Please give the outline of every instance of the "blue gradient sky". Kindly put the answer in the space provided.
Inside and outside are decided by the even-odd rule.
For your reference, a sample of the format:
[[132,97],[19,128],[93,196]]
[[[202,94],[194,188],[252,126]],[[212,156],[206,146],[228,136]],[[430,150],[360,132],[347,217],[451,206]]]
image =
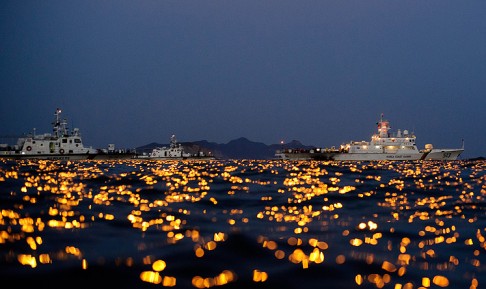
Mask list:
[[152,142],[167,143],[171,134],[176,134],[179,141],[206,140],[223,144],[240,137],[267,144],[299,140],[304,144],[328,147],[352,140],[370,140],[382,112],[391,123],[392,129],[415,131],[419,148],[430,142],[436,147],[451,148],[460,147],[464,138],[466,151],[461,158],[486,156],[486,1],[421,0],[417,1],[362,0],[350,1],[255,1],[143,1],[50,1],[0,1],[0,136],[27,133],[35,127],[38,132],[50,132],[55,109],[60,106],[71,127],[79,127],[87,145],[105,148],[110,142],[127,149]]

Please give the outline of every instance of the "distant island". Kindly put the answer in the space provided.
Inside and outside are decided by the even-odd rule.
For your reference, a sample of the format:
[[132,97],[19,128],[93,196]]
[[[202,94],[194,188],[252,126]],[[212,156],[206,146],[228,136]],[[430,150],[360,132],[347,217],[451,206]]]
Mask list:
[[[283,149],[311,149],[317,146],[305,145],[297,140],[293,140],[290,142],[283,144],[275,144],[267,145],[261,142],[255,142],[243,137],[232,140],[225,144],[221,144],[205,140],[190,142],[180,142],[184,147],[187,152],[194,153],[201,151],[205,153],[210,153],[218,159],[257,159],[266,160],[275,158],[275,151]],[[170,144],[160,144],[155,142],[135,148],[138,154],[151,152],[153,148],[167,146]],[[485,160],[484,156],[483,157],[472,158],[469,160]]]
[[[210,153],[218,159],[273,159],[276,151],[282,149],[283,147],[288,148],[311,148],[314,146],[308,146],[304,145],[300,142],[295,140],[284,145],[278,144],[267,145],[263,143],[251,141],[244,137],[240,137],[225,144],[220,144],[213,142],[209,142],[205,140],[190,142],[180,142],[184,147],[185,151],[192,153],[196,153],[199,151]],[[138,154],[151,152],[153,148],[158,147],[168,146],[169,144],[150,143],[136,148]]]

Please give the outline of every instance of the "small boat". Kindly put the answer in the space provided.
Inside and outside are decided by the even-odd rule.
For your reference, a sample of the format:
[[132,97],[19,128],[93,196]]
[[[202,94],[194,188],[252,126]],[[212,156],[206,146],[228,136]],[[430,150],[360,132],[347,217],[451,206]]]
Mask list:
[[182,144],[178,143],[175,135],[172,135],[170,139],[170,144],[167,148],[166,146],[162,147],[157,147],[152,150],[148,155],[144,156],[139,156],[139,158],[142,158],[154,160],[187,160],[191,159],[206,160],[212,160],[216,158],[210,153],[204,153],[203,151],[199,151],[196,153],[192,153],[186,152]]
[[432,144],[426,144],[425,149],[426,150],[420,151],[424,153],[422,157],[422,159],[429,160],[456,160],[464,150],[464,142],[463,140],[462,148],[458,149],[450,148],[445,148],[439,149],[433,148]]
[[432,144],[427,144],[424,150],[419,150],[416,144],[416,136],[407,130],[403,131],[399,130],[395,133],[390,133],[390,125],[388,121],[383,119],[383,113],[377,125],[378,132],[373,134],[370,141],[352,141],[341,145],[339,149],[333,147],[324,149],[320,148],[304,149],[290,149],[280,150],[276,152],[275,156],[281,159],[304,160],[328,160],[351,161],[399,160],[456,160],[464,150],[464,141],[461,148],[453,149],[439,149],[433,148]]
[[17,142],[14,146],[2,145],[0,149],[0,158],[15,159],[34,159],[57,160],[78,160],[101,159],[122,159],[133,158],[136,154],[135,152],[122,150],[115,150],[113,143],[105,150],[101,150],[90,147],[85,147],[79,129],[75,128],[70,132],[68,129],[66,119],[61,119],[61,109],[57,108],[55,114],[55,119],[53,123],[53,133],[36,134],[35,131],[22,137],[18,138]]

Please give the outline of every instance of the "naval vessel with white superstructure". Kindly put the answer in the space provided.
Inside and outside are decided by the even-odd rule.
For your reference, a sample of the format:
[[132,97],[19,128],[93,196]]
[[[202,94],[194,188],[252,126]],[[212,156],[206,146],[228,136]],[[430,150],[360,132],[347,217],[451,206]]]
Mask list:
[[318,160],[360,161],[399,160],[456,160],[464,150],[464,141],[461,148],[443,149],[434,148],[432,144],[426,144],[424,150],[419,150],[416,144],[416,136],[407,130],[399,130],[395,133],[391,133],[389,121],[383,119],[383,113],[377,125],[377,133],[373,134],[370,141],[353,141],[343,144],[338,148],[288,149],[283,149],[276,152],[275,157],[282,159],[305,160],[313,159]]
[[17,144],[10,146],[5,144],[0,147],[0,158],[9,159],[34,159],[57,160],[79,160],[102,159],[127,159],[135,157],[136,153],[132,151],[122,150],[115,150],[113,144],[109,145],[107,149],[98,149],[84,146],[79,128],[75,128],[71,131],[68,130],[66,119],[61,119],[61,109],[57,108],[55,114],[55,118],[53,122],[53,133],[36,134],[36,132],[30,133],[17,139]]

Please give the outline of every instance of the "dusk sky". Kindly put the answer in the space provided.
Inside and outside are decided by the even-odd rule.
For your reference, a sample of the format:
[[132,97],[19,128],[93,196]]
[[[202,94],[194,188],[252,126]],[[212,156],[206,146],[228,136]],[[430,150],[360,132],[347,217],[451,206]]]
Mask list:
[[167,143],[173,133],[180,142],[205,140],[224,144],[241,137],[268,144],[298,140],[305,144],[325,147],[336,146],[351,140],[370,140],[382,112],[394,131],[407,129],[416,133],[419,150],[429,142],[437,148],[459,148],[463,138],[466,146],[461,159],[486,155],[486,1],[410,0],[263,1],[259,0],[229,1],[100,0],[92,1],[4,1],[0,1],[0,137],[25,134],[36,128],[37,133],[50,132],[55,110],[60,107],[71,128],[80,128],[85,145],[102,148],[113,142],[118,148],[133,148],[153,142]]

